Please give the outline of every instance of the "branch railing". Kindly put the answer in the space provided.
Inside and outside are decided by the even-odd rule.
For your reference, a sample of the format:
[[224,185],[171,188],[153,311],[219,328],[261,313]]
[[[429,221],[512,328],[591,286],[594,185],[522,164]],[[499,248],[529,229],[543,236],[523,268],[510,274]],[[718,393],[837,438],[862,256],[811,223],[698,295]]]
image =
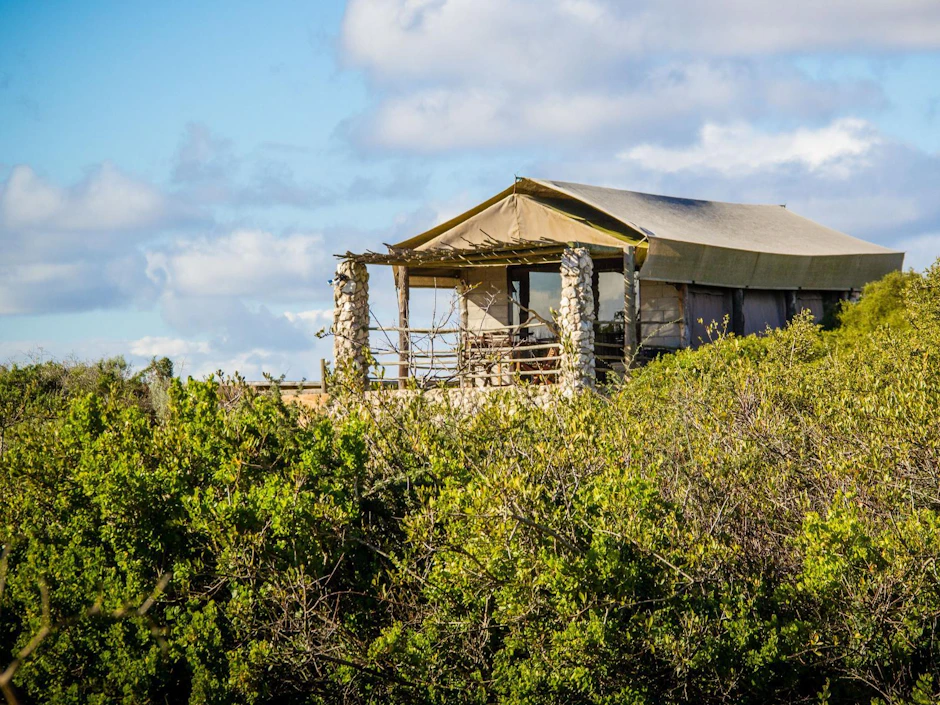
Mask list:
[[[551,384],[560,372],[560,344],[553,326],[543,321],[529,321],[521,324],[492,326],[476,329],[456,327],[409,328],[374,326],[369,331],[381,334],[383,343],[371,349],[376,371],[373,382],[416,384],[420,386],[509,386],[519,377],[534,383]],[[393,341],[403,332],[407,335],[408,345],[404,351]]]
[[[381,341],[370,350],[374,363],[372,383],[405,386],[413,384],[420,387],[443,386],[475,387],[480,386],[508,386],[521,379],[535,384],[554,384],[561,370],[561,347],[555,327],[548,321],[531,320],[520,324],[491,326],[470,329],[457,326],[417,328],[375,325],[369,328],[372,334],[378,333]],[[623,321],[600,321],[595,323],[595,357],[598,374],[605,380],[611,374],[622,375],[626,367],[624,354]],[[409,342],[404,352],[398,344],[401,333],[405,333]]]

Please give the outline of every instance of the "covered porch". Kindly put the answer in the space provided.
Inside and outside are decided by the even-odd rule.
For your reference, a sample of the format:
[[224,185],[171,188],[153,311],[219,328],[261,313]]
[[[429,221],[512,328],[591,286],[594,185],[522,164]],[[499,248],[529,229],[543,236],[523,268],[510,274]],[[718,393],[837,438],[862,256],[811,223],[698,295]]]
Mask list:
[[[548,239],[510,244],[489,239],[460,248],[449,246],[438,248],[391,247],[388,252],[339,255],[336,289],[335,347],[337,370],[346,369],[358,385],[392,385],[400,388],[442,386],[467,388],[508,386],[523,381],[533,384],[558,385],[575,391],[623,374],[634,362],[638,349],[638,271],[647,250],[641,243],[560,242]],[[367,266],[384,265],[393,269],[397,297],[398,321],[383,325],[369,315]],[[426,288],[449,293],[448,302],[429,319],[413,320],[412,293]]]

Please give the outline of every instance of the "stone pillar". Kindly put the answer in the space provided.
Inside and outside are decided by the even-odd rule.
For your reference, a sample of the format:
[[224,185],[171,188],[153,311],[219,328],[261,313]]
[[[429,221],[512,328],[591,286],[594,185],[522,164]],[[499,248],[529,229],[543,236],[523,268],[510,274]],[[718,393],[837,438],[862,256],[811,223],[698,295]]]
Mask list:
[[562,292],[558,323],[561,345],[561,373],[559,382],[564,392],[569,395],[584,389],[593,389],[596,380],[594,341],[595,302],[592,284],[593,274],[593,264],[589,250],[582,247],[568,247],[563,251],[560,268]]
[[624,362],[626,368],[632,366],[637,352],[636,301],[635,254],[635,247],[631,245],[624,248],[623,264],[624,288]]
[[369,314],[368,291],[368,272],[364,263],[348,260],[341,260],[337,267],[336,275],[334,279],[334,320],[332,332],[334,336],[334,356],[337,379],[341,386],[358,390],[365,389],[368,376]]

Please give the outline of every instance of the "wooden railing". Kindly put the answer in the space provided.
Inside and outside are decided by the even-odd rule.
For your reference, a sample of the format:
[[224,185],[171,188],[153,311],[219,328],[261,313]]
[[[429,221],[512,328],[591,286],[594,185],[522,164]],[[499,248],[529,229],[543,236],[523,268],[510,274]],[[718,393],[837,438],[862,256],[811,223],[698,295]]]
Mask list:
[[[533,320],[522,324],[472,329],[456,327],[407,328],[375,326],[369,330],[381,334],[382,344],[373,346],[371,352],[375,363],[374,383],[405,387],[414,384],[420,387],[443,386],[475,387],[480,386],[508,386],[521,379],[536,384],[555,384],[561,369],[561,349],[556,330],[549,322]],[[602,380],[613,374],[621,375],[625,369],[621,322],[604,321],[596,323],[595,355],[597,371]],[[408,345],[403,352],[398,342],[404,338]]]
[[[559,373],[560,345],[554,332],[545,322],[532,321],[518,325],[490,326],[484,329],[440,328],[407,328],[374,326],[369,330],[383,334],[384,345],[373,346],[371,353],[379,373],[372,381],[405,385],[432,386],[508,386],[518,377],[537,383],[552,383]],[[406,334],[407,346],[403,352],[393,340],[400,339],[402,332]],[[548,332],[539,335],[538,329]]]

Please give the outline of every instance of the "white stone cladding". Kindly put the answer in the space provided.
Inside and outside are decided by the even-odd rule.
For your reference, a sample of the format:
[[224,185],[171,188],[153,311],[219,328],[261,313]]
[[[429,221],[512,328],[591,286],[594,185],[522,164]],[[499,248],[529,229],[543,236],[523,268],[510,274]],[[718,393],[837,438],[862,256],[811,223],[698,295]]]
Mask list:
[[348,386],[353,389],[363,389],[367,383],[368,371],[369,329],[370,316],[369,311],[368,288],[369,276],[366,266],[361,263],[342,259],[338,265],[334,282],[334,321],[332,331],[334,338],[334,354],[336,381],[342,387]]
[[560,385],[565,394],[570,394],[585,389],[594,389],[596,379],[594,343],[594,296],[592,283],[593,271],[593,262],[589,251],[585,248],[565,248],[562,256],[560,268],[562,293],[557,320],[561,345],[561,366]]
[[[554,385],[524,385],[519,386],[478,388],[445,388],[418,390],[379,389],[360,395],[355,395],[356,402],[351,401],[350,397],[330,398],[321,406],[332,416],[344,417],[357,408],[366,409],[371,413],[393,412],[421,397],[433,404],[441,405],[442,409],[451,408],[469,416],[476,414],[490,404],[501,404],[511,412],[530,407],[548,408],[557,403],[563,391]],[[437,418],[430,416],[427,421],[434,422]]]
[[683,346],[683,304],[680,292],[676,285],[663,282],[640,280],[640,310],[639,314],[641,331],[640,344],[648,347],[679,348]]

